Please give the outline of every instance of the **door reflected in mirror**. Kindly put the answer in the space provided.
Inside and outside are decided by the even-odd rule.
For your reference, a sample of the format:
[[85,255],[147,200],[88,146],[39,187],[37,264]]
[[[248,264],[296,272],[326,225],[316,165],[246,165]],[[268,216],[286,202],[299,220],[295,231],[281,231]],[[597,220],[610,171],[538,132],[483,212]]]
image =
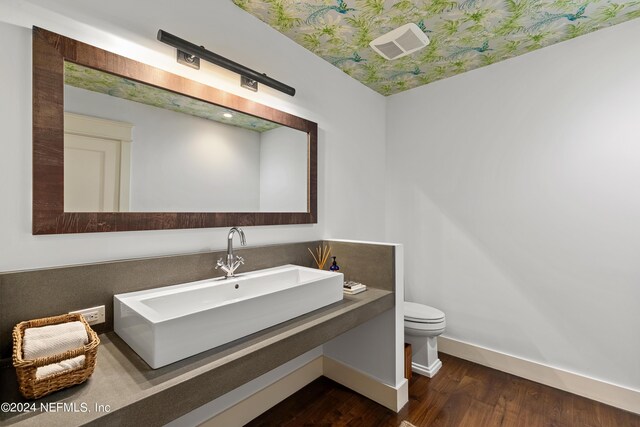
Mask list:
[[308,134],[302,131],[170,91],[65,61],[64,110],[64,212],[308,212]]

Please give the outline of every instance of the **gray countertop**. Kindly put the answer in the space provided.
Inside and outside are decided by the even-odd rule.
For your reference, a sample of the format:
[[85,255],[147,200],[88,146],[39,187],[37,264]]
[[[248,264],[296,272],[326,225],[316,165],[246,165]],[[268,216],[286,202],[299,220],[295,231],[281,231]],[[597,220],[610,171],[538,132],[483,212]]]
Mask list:
[[153,370],[113,332],[102,334],[96,368],[93,375],[86,383],[58,392],[35,401],[26,401],[19,394],[13,367],[2,367],[0,382],[0,403],[27,402],[35,405],[36,411],[23,413],[0,411],[0,425],[36,426],[115,425],[119,426],[162,425],[216,398],[359,325],[394,306],[394,293],[370,287],[366,292],[346,297],[342,301],[184,360]]

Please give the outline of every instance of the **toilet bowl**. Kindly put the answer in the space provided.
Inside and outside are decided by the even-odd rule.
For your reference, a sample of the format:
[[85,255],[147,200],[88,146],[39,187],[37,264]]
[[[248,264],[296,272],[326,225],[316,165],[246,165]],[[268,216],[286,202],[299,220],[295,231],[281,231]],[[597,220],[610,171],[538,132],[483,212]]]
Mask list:
[[428,377],[432,377],[438,372],[442,365],[438,357],[437,348],[437,337],[445,331],[445,316],[443,312],[432,307],[421,304],[409,302],[404,302],[404,318],[405,342],[411,343],[412,349],[412,370],[417,373]]

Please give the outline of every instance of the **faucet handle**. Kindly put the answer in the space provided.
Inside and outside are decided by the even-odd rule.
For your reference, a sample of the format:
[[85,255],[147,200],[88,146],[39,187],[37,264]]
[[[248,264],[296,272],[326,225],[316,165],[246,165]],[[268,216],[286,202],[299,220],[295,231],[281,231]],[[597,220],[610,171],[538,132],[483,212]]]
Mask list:
[[217,264],[215,268],[216,269],[217,269],[225,265],[223,261],[223,258],[222,257],[218,259]]
[[240,256],[236,256],[235,259],[238,264],[244,264],[244,258]]

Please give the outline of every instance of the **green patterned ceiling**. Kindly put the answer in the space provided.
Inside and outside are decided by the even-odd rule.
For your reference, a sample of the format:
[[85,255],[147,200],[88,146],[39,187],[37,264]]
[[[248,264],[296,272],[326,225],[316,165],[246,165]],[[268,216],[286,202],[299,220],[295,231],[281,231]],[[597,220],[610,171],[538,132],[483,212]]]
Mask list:
[[[252,14],[314,53],[381,94],[390,95],[500,61],[632,19],[640,17],[640,0],[614,2],[607,0],[399,0],[320,0],[304,1],[282,0],[233,0],[235,4]],[[369,42],[395,28],[410,22],[417,24],[432,42],[426,48],[393,61],[384,60],[368,46]]]

